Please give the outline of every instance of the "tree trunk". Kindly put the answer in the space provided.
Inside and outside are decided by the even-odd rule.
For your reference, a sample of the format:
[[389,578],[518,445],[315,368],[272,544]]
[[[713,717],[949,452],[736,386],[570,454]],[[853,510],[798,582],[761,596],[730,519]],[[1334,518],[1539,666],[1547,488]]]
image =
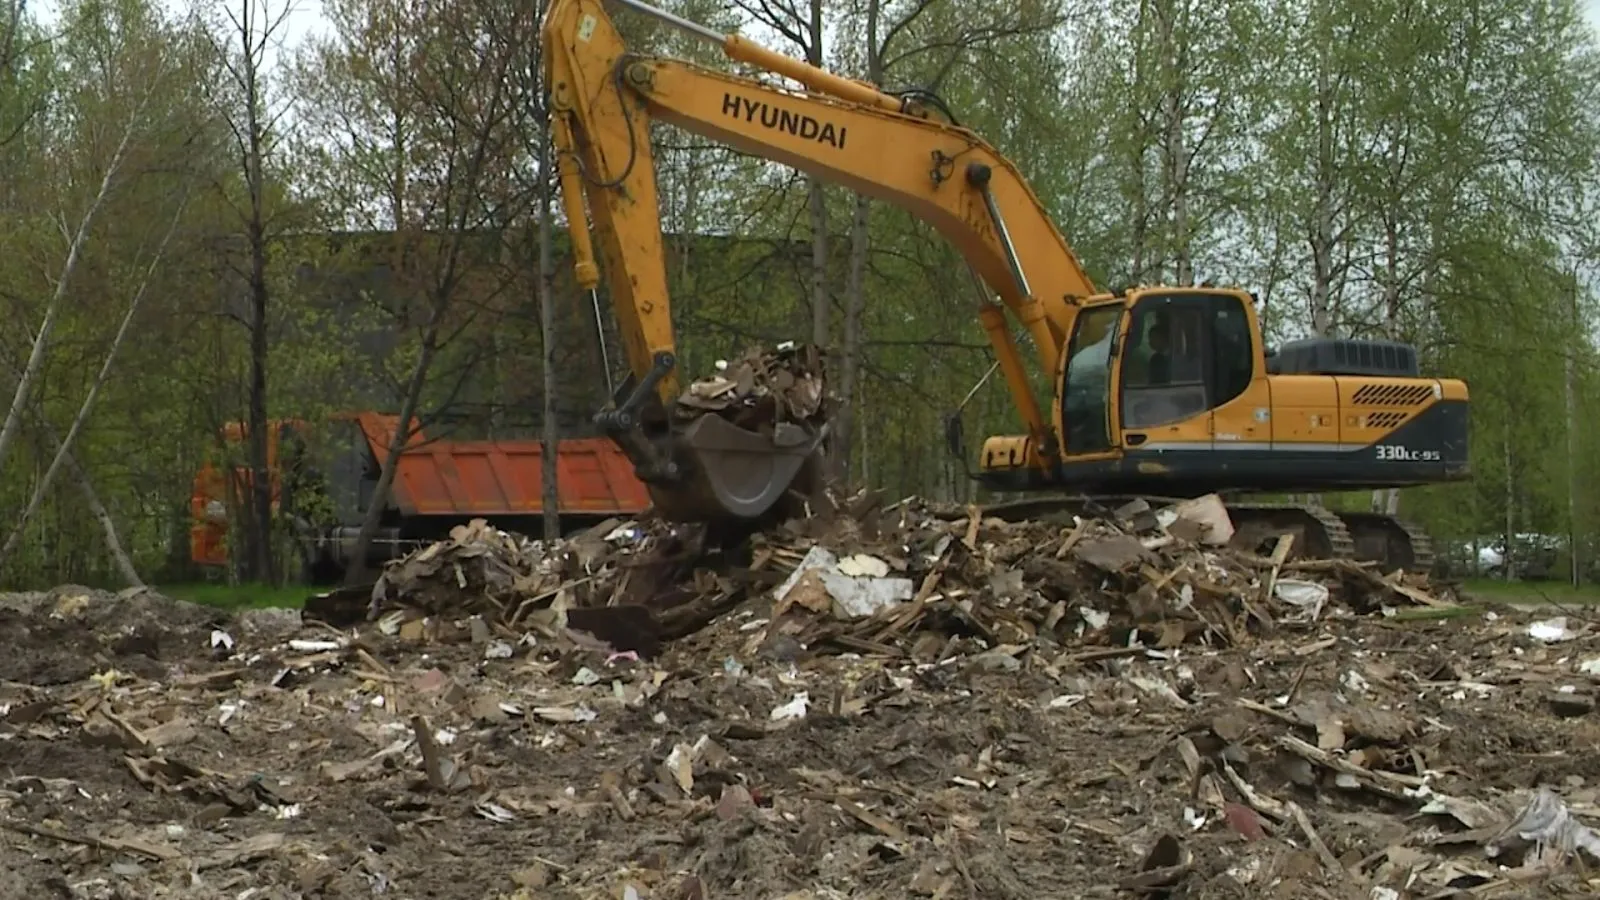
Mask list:
[[538,233],[539,255],[539,298],[542,349],[542,461],[541,486],[544,539],[553,541],[560,537],[559,464],[560,435],[557,414],[557,394],[559,387],[556,362],[555,272],[552,248],[553,232],[551,134],[546,126],[540,140]]
[[1163,57],[1165,62],[1163,105],[1165,132],[1162,143],[1168,210],[1171,216],[1170,232],[1171,254],[1174,270],[1174,283],[1181,285],[1193,284],[1194,279],[1192,253],[1190,245],[1187,185],[1189,160],[1184,131],[1188,112],[1183,96],[1186,74],[1183,69],[1187,62],[1180,50],[1179,42],[1185,39],[1177,22],[1176,3],[1166,7],[1162,20]]
[[846,288],[846,311],[842,344],[838,356],[840,363],[837,378],[838,409],[832,419],[833,431],[831,437],[834,475],[842,485],[850,484],[851,452],[853,444],[863,337],[862,324],[865,302],[865,272],[869,248],[869,220],[870,202],[867,196],[857,193],[851,222],[849,267]]
[[[101,527],[107,550],[118,572],[131,588],[145,586],[122,544],[113,519],[96,492],[89,474],[70,451],[65,451],[65,461],[71,475],[83,496],[91,515]],[[61,441],[48,419],[41,415],[36,415],[34,423],[48,442],[53,452],[61,452],[63,448]],[[6,368],[16,377],[20,377],[20,371],[7,359]],[[17,529],[17,537],[21,536],[23,529],[21,525]]]
[[247,286],[248,290],[249,369],[245,443],[250,482],[244,498],[245,580],[266,583],[278,582],[273,550],[273,475],[269,467],[270,447],[274,437],[270,432],[268,414],[268,311],[270,298],[266,182],[264,168],[270,129],[261,76],[264,53],[284,20],[284,13],[268,17],[261,0],[238,0],[238,13],[228,12],[238,53],[237,63],[225,57],[228,73],[241,94],[242,105],[226,115],[234,135],[249,203],[242,212],[244,235],[248,250]]
[[1331,314],[1333,282],[1334,205],[1334,178],[1333,90],[1328,67],[1332,64],[1325,55],[1318,60],[1316,113],[1317,125],[1316,195],[1309,238],[1312,267],[1312,281],[1310,295],[1311,329],[1314,337],[1327,337],[1332,335],[1334,325]]
[[1511,423],[1507,421],[1502,441],[1505,470],[1504,548],[1502,560],[1502,572],[1503,580],[1512,581],[1513,559],[1516,550],[1514,509],[1516,497],[1511,439]]
[[[869,248],[870,201],[866,195],[856,194],[850,231],[850,249],[845,296],[846,306],[842,346],[840,350],[837,394],[839,406],[832,422],[834,429],[831,439],[834,475],[843,486],[851,483],[851,465],[862,350],[862,319],[865,303],[865,279]],[[867,79],[874,86],[882,83],[882,48],[879,41],[879,23],[882,0],[869,0],[866,11]]]
[[1147,5],[1141,2],[1134,28],[1137,35],[1135,51],[1129,55],[1128,76],[1134,103],[1131,128],[1124,136],[1125,166],[1132,180],[1123,182],[1123,195],[1129,209],[1131,254],[1129,261],[1128,286],[1132,287],[1156,280],[1149,277],[1151,265],[1150,235],[1151,201],[1146,166],[1149,120],[1140,100],[1144,99],[1147,83],[1147,54],[1142,51],[1147,22]]
[[812,326],[812,342],[826,352],[830,338],[830,326],[831,312],[829,299],[828,270],[829,245],[825,190],[824,185],[819,179],[811,179],[808,191],[808,206],[812,245],[811,298]]
[[365,557],[378,529],[383,511],[387,504],[400,457],[413,432],[412,421],[416,416],[427,374],[436,351],[445,302],[436,298],[424,336],[420,353],[407,386],[393,438],[382,463],[380,475],[357,536],[345,577],[346,586],[359,584],[369,573]]
[[[830,338],[831,309],[828,280],[829,242],[825,187],[824,182],[814,177],[808,180],[808,202],[809,220],[812,242],[811,304],[812,318],[812,341],[826,356]],[[822,17],[822,0],[811,0],[809,5],[808,40],[806,52],[808,62],[819,67],[823,65],[824,55]]]
[[[1391,340],[1398,340],[1400,336],[1399,314],[1401,301],[1399,268],[1400,262],[1400,228],[1395,207],[1397,196],[1386,209],[1384,227],[1385,243],[1382,292],[1384,308],[1384,336]],[[1371,500],[1371,507],[1374,512],[1393,516],[1399,512],[1399,492],[1397,488],[1374,489]],[[1391,167],[1391,191],[1398,191],[1399,169]]]
[[[1578,419],[1576,409],[1576,357],[1582,342],[1581,336],[1574,340],[1570,339],[1566,352],[1565,379],[1565,392],[1567,427],[1567,503],[1570,581],[1574,587],[1582,587],[1582,574],[1580,556],[1577,500],[1578,494]],[[1579,286],[1576,272],[1574,271],[1569,295],[1570,305],[1569,309],[1570,323],[1568,334],[1572,336],[1582,335],[1579,310]]]
[[66,457],[69,472],[77,484],[93,517],[101,527],[107,550],[120,574],[129,587],[144,587],[145,585],[122,544],[113,518],[98,496],[88,475],[75,456],[69,453]]

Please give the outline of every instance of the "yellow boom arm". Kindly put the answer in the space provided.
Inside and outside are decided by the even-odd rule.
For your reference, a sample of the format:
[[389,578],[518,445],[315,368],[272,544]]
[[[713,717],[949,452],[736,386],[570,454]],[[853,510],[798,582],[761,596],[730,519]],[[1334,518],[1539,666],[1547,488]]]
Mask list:
[[[620,2],[719,45],[727,56],[803,84],[805,92],[794,92],[675,59],[632,56],[598,0],[553,0],[543,26],[543,47],[564,206],[573,239],[578,282],[588,290],[599,283],[582,199],[586,194],[633,376],[670,404],[679,391],[649,127],[653,118],[844,186],[907,210],[940,230],[1031,334],[1046,371],[1056,373],[1078,301],[1096,293],[1087,275],[1024,178],[1009,161],[971,131],[933,119],[903,99],[760,47],[735,35],[725,36],[634,0]],[[1018,411],[1037,446],[1046,446],[1049,431],[1001,309],[987,302],[979,313]]]

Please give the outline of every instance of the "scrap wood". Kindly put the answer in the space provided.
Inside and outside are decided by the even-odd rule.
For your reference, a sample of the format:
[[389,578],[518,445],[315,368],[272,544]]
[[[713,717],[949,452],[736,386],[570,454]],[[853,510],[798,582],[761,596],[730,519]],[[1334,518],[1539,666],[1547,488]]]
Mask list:
[[126,852],[144,856],[157,861],[176,859],[182,856],[175,848],[131,839],[107,838],[74,834],[8,817],[0,817],[0,826],[19,833],[114,852]]
[[93,714],[104,719],[116,728],[126,746],[131,749],[142,751],[149,749],[150,743],[146,735],[121,716],[117,714],[102,703]]
[[1219,810],[1223,808],[1225,799],[1213,773],[1215,767],[1209,759],[1203,759],[1191,738],[1181,735],[1177,742],[1180,756],[1190,774],[1190,785],[1188,796],[1192,799]]
[[[27,620],[11,679],[39,676],[40,685],[0,689],[0,705],[91,696],[154,743],[169,722],[201,722],[193,761],[240,776],[231,785],[216,774],[151,763],[146,751],[78,745],[65,703],[26,726],[0,719],[12,770],[0,773],[3,814],[68,833],[118,834],[168,844],[183,855],[176,867],[96,850],[58,850],[39,837],[0,840],[4,861],[33,883],[109,884],[129,896],[158,896],[174,874],[204,869],[205,887],[172,892],[175,900],[243,884],[271,893],[362,893],[473,899],[523,885],[522,898],[557,893],[618,900],[622,871],[640,898],[671,897],[693,871],[699,898],[758,896],[969,896],[956,859],[971,878],[970,896],[1084,896],[1111,891],[1167,828],[1170,851],[1191,850],[1196,866],[1157,864],[1125,884],[1141,895],[1363,897],[1372,886],[1392,886],[1410,897],[1494,877],[1502,894],[1514,889],[1492,866],[1456,864],[1497,834],[1504,789],[1523,781],[1494,749],[1514,745],[1584,817],[1594,805],[1592,786],[1561,778],[1581,769],[1573,740],[1589,720],[1561,720],[1530,698],[1582,677],[1583,648],[1530,648],[1484,637],[1526,625],[1513,617],[1424,632],[1348,616],[1227,647],[1147,649],[1169,620],[1194,625],[1179,609],[1138,628],[1124,595],[1150,573],[1107,575],[1062,562],[1059,581],[1016,573],[1060,542],[1056,527],[985,525],[978,555],[959,547],[963,522],[920,533],[887,517],[877,544],[826,536],[840,557],[868,553],[929,592],[922,615],[899,631],[878,635],[915,603],[913,597],[863,621],[801,608],[777,622],[757,596],[689,641],[664,643],[660,660],[613,659],[607,648],[563,635],[513,642],[514,658],[488,657],[454,623],[437,646],[372,637],[369,662],[354,644],[283,690],[266,686],[285,649],[241,637],[235,654],[268,662],[229,688],[147,683],[62,665],[78,648],[58,647],[48,619]],[[1312,746],[1325,719],[1330,757],[1430,781],[1399,803],[1279,742],[1285,732]],[[437,750],[489,776],[495,789],[444,794],[424,788],[413,712],[424,710]],[[1162,551],[1155,577],[1185,568],[1255,597],[1264,571],[1192,549]],[[177,672],[239,664],[208,645],[209,621],[199,633],[161,634],[162,664]],[[727,754],[714,764],[691,766],[692,797],[657,772],[663,753],[708,734]],[[768,654],[762,637],[802,637],[811,628],[900,656],[814,647]],[[1540,897],[1593,896],[1590,876],[1573,860],[1543,871]],[[1114,658],[1180,694],[1186,709],[1149,703]],[[866,863],[872,886],[827,891],[833,860]],[[561,847],[553,866],[522,853],[459,855],[471,847]],[[1391,847],[1405,865],[1337,868]],[[805,716],[772,722],[769,712],[807,692]],[[348,781],[319,774],[319,764],[355,759]],[[1082,843],[1082,861],[1062,865],[1058,838]],[[1471,679],[1511,685],[1520,677],[1529,690],[1474,691]],[[143,797],[127,766],[138,765],[161,797]],[[224,732],[213,727],[221,705],[237,709]],[[933,582],[939,541],[948,538],[949,558]],[[263,797],[279,787],[301,794],[292,804]],[[1009,646],[985,645],[970,618]],[[265,830],[294,836],[230,844]],[[403,685],[366,679],[380,665]],[[1400,792],[1404,784],[1372,773],[1374,783]],[[1353,790],[1329,797],[1333,775]]]
[[1163,834],[1154,844],[1141,862],[1138,874],[1121,879],[1117,884],[1120,889],[1144,893],[1167,893],[1188,875],[1193,867],[1193,854],[1173,835]]
[[410,720],[413,736],[421,752],[426,780],[429,786],[436,791],[445,792],[459,791],[471,783],[465,772],[453,760],[446,758],[435,737],[431,726],[425,717],[415,714]]
[[1398,571],[1383,579],[1384,584],[1391,590],[1423,606],[1446,610],[1458,608],[1460,604],[1440,600],[1428,593],[1405,583],[1405,573]]
[[1288,814],[1283,803],[1268,795],[1262,793],[1238,774],[1231,764],[1225,758],[1221,763],[1221,768],[1225,776],[1252,809],[1281,822],[1287,819]]
[[1333,853],[1318,833],[1305,812],[1298,804],[1291,801],[1284,804],[1289,816],[1299,828],[1309,844],[1329,873],[1343,880],[1349,880],[1349,872]]
[[[928,603],[944,574],[950,558],[950,548],[948,544],[940,549],[939,554],[932,568],[925,577],[909,605],[904,609],[889,617],[890,621],[872,637],[873,641],[879,641],[892,634],[899,634],[920,620]],[[973,507],[973,525],[969,531],[969,537],[975,533],[977,508]]]
[[1297,726],[1303,724],[1299,719],[1287,711],[1274,708],[1249,698],[1236,698],[1235,703],[1240,707],[1269,716],[1286,724]]
[[1363,767],[1319,748],[1291,735],[1280,735],[1276,741],[1280,747],[1323,767],[1354,778],[1368,788],[1396,799],[1415,800],[1414,794],[1407,792],[1426,784],[1425,778]]
[[1085,535],[1088,529],[1088,521],[1080,519],[1069,533],[1064,537],[1056,551],[1055,559],[1064,559]]
[[[985,519],[981,509],[968,506],[953,515],[910,497],[862,522],[848,516],[795,521],[745,538],[736,546],[709,540],[706,530],[646,519],[556,542],[535,541],[501,532],[478,520],[454,530],[450,538],[388,565],[374,592],[381,609],[485,617],[509,644],[522,631],[557,636],[577,610],[638,606],[656,616],[662,640],[673,640],[706,628],[750,597],[766,598],[771,582],[799,568],[818,569],[826,591],[812,584],[796,615],[817,618],[809,643],[886,655],[888,646],[908,653],[926,631],[991,643],[1063,639],[1080,617],[1090,624],[1078,633],[1108,634],[1126,627],[1154,629],[1164,650],[1199,640],[1240,646],[1275,626],[1276,576],[1307,562],[1286,560],[1293,538],[1281,538],[1272,557],[1259,557],[1200,540],[1155,541],[1169,522],[1183,521],[1182,504],[1155,510],[1142,507],[1130,518],[1075,517],[1069,530],[1045,521]],[[1407,604],[1428,595],[1402,578],[1391,583],[1366,567],[1346,561],[1326,569],[1330,579],[1361,572],[1362,584]],[[653,655],[653,648],[609,641],[616,647]],[[747,569],[734,562],[747,551],[753,558]],[[1205,506],[1226,517],[1220,499]],[[1085,610],[1085,598],[1098,598],[1093,611]]]
[[906,836],[905,832],[891,820],[871,811],[843,795],[839,795],[833,800],[838,806],[858,821],[891,840],[904,840]]
[[234,867],[253,862],[275,855],[287,844],[287,835],[275,832],[269,832],[242,839],[196,861],[195,865],[196,871],[205,871],[210,869]]

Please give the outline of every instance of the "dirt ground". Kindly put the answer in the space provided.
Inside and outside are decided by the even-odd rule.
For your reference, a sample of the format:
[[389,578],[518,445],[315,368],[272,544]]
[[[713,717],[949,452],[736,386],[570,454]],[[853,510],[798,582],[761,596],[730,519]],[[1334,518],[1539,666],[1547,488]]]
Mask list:
[[72,588],[0,599],[0,624],[11,645],[0,667],[0,897],[191,898],[877,898],[1594,896],[1600,882],[1576,862],[1502,867],[1483,850],[1536,787],[1550,788],[1580,821],[1596,812],[1600,735],[1584,661],[1600,654],[1600,632],[1571,616],[1563,641],[1544,643],[1514,614],[1426,623],[1350,617],[1281,628],[1235,649],[1006,648],[931,664],[804,653],[772,642],[750,647],[764,610],[747,606],[646,662],[538,639],[513,646],[448,634],[417,640],[300,624],[296,613],[254,612],[237,617],[147,594],[119,597]]

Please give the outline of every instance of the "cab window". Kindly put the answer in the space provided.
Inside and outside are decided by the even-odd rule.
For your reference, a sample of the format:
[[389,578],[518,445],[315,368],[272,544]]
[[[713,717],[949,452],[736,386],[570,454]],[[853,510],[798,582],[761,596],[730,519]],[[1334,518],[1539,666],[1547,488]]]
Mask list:
[[1240,395],[1248,387],[1251,376],[1252,347],[1247,316],[1238,298],[1212,295],[1155,296],[1141,300],[1134,308],[1123,363],[1121,406],[1124,429],[1140,429],[1172,424],[1200,415]]

